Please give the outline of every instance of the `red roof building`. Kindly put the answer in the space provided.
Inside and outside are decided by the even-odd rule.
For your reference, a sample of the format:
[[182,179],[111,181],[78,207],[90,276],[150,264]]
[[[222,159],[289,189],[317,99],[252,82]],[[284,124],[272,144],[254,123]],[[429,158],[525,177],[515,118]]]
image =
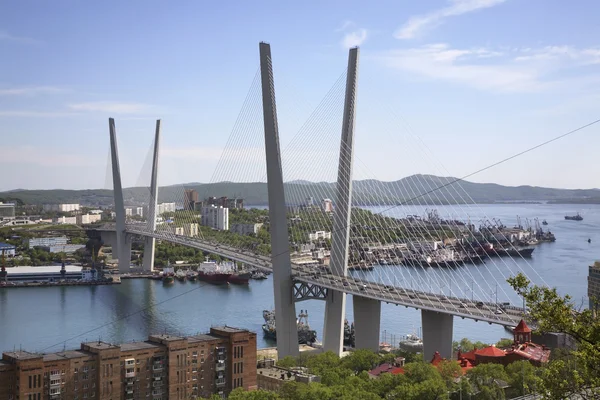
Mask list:
[[481,363],[500,363],[506,365],[519,360],[529,360],[533,365],[539,366],[547,362],[550,358],[551,350],[543,346],[531,342],[532,331],[522,319],[513,331],[514,342],[511,348],[506,350],[499,349],[493,345],[480,349],[475,349],[469,352],[462,353],[459,349],[457,357],[459,361],[464,359],[474,365]]
[[[469,369],[470,369],[474,366],[472,362],[469,360],[465,358],[461,358],[460,355],[460,350],[459,352],[458,359],[457,361],[461,368],[463,376]],[[436,351],[431,361],[431,364],[436,367],[438,367],[438,366],[441,362],[446,361],[446,359],[441,357],[441,355]]]

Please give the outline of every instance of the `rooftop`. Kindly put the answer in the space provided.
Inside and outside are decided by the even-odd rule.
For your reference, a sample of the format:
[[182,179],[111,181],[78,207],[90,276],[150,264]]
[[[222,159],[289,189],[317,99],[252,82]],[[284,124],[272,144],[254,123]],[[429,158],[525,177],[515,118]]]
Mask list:
[[529,333],[533,331],[528,327],[528,326],[522,318],[518,325],[513,329],[514,333]]
[[502,350],[497,348],[493,345],[480,349],[476,350],[475,353],[477,356],[488,357],[504,357],[506,354],[506,352]]
[[152,349],[159,348],[160,346],[156,344],[149,341],[144,341],[142,342],[137,342],[125,343],[121,344],[121,351],[123,352],[141,350],[148,349]]
[[[55,265],[53,266],[27,266],[7,267],[6,270],[9,275],[14,274],[45,274],[60,273],[61,265]],[[81,266],[67,265],[65,267],[66,272],[76,273],[81,272],[82,268]]]
[[230,333],[239,333],[248,332],[248,330],[234,327],[226,326],[214,326],[216,327],[212,327],[212,329],[218,330]]
[[43,355],[42,354],[27,352],[29,351],[19,350],[20,351],[6,352],[3,354],[11,358],[21,360],[25,360],[39,358],[43,357]]
[[543,363],[545,363],[549,361],[551,350],[543,346],[538,345],[533,343],[525,343],[509,351],[509,353],[511,352],[519,355],[530,360],[534,360]]
[[221,339],[221,338],[213,336],[209,334],[200,334],[188,337],[188,342],[191,343],[205,341],[212,341]]
[[155,340],[169,342],[174,341],[178,341],[184,339],[184,337],[177,336],[165,334],[159,334],[157,335],[151,335],[149,339],[151,340],[149,341]]
[[4,248],[5,249],[12,249],[16,247],[14,245],[2,242],[0,242],[0,249]]
[[100,341],[94,341],[96,342],[91,342],[83,343],[81,344],[88,347],[91,349],[101,350],[110,349],[118,349],[121,347],[120,346]]
[[68,350],[68,351],[46,354],[43,357],[44,361],[58,361],[68,359],[79,358],[84,357],[88,357],[90,354],[83,351],[77,350]]

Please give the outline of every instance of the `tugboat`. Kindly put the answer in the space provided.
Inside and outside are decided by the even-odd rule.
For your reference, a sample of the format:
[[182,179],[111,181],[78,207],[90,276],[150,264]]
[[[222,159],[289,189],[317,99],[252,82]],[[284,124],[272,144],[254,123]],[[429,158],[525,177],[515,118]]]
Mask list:
[[252,279],[261,280],[267,279],[267,277],[264,273],[259,271],[254,271],[256,272],[252,273]]
[[181,269],[180,269],[176,272],[175,277],[181,282],[185,282],[186,280],[186,273]]
[[194,282],[197,280],[198,276],[198,274],[194,271],[192,270],[188,270],[186,274],[187,279],[192,282]]
[[173,268],[169,266],[169,262],[167,262],[167,266],[163,268],[162,279],[163,284],[172,284],[174,281],[174,270]]
[[579,221],[583,220],[583,217],[578,213],[574,216],[564,216],[565,220],[572,220]]
[[[308,321],[308,314],[306,310],[301,310],[297,320],[298,338],[298,343],[312,345],[317,341],[317,335],[315,330],[311,330]],[[265,338],[273,340],[276,340],[275,312],[272,310],[263,310],[263,316],[265,323],[262,327]]]

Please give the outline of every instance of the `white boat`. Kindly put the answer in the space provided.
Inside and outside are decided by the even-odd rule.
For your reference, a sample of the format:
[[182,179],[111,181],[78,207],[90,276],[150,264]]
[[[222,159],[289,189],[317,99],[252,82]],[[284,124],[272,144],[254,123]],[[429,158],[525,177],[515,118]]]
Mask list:
[[422,339],[415,334],[408,334],[405,340],[401,340],[399,344],[401,349],[406,351],[413,352],[423,352],[423,343]]

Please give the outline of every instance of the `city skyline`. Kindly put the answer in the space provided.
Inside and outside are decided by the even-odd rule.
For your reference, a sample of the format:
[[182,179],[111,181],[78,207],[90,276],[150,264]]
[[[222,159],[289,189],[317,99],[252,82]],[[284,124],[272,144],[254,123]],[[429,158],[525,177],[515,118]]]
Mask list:
[[[89,4],[4,4],[0,24],[0,48],[10,61],[0,66],[0,121],[3,125],[5,150],[0,162],[7,171],[0,190],[105,188],[108,147],[107,117],[116,117],[124,186],[135,186],[152,139],[154,119],[163,120],[160,186],[189,182],[210,182],[258,65],[258,42],[262,40],[272,43],[282,142],[287,143],[345,68],[347,48],[361,46],[356,160],[367,167],[355,169],[355,179],[395,180],[418,173],[460,177],[599,118],[594,113],[600,86],[600,49],[594,38],[594,17],[600,6],[589,0],[575,7],[560,2],[495,0],[456,0],[398,5],[388,1],[375,8],[356,3],[313,4],[312,8],[287,5],[256,7],[241,5],[234,10],[216,4],[186,3],[174,7],[156,3],[112,3],[112,7]],[[599,186],[586,162],[599,143],[597,125],[473,177],[468,181],[564,188],[591,188]],[[376,108],[382,103],[397,115],[381,119]],[[419,139],[433,155],[426,157],[408,146],[420,146]],[[401,135],[418,136],[402,141]],[[412,128],[402,128],[399,119]]]

